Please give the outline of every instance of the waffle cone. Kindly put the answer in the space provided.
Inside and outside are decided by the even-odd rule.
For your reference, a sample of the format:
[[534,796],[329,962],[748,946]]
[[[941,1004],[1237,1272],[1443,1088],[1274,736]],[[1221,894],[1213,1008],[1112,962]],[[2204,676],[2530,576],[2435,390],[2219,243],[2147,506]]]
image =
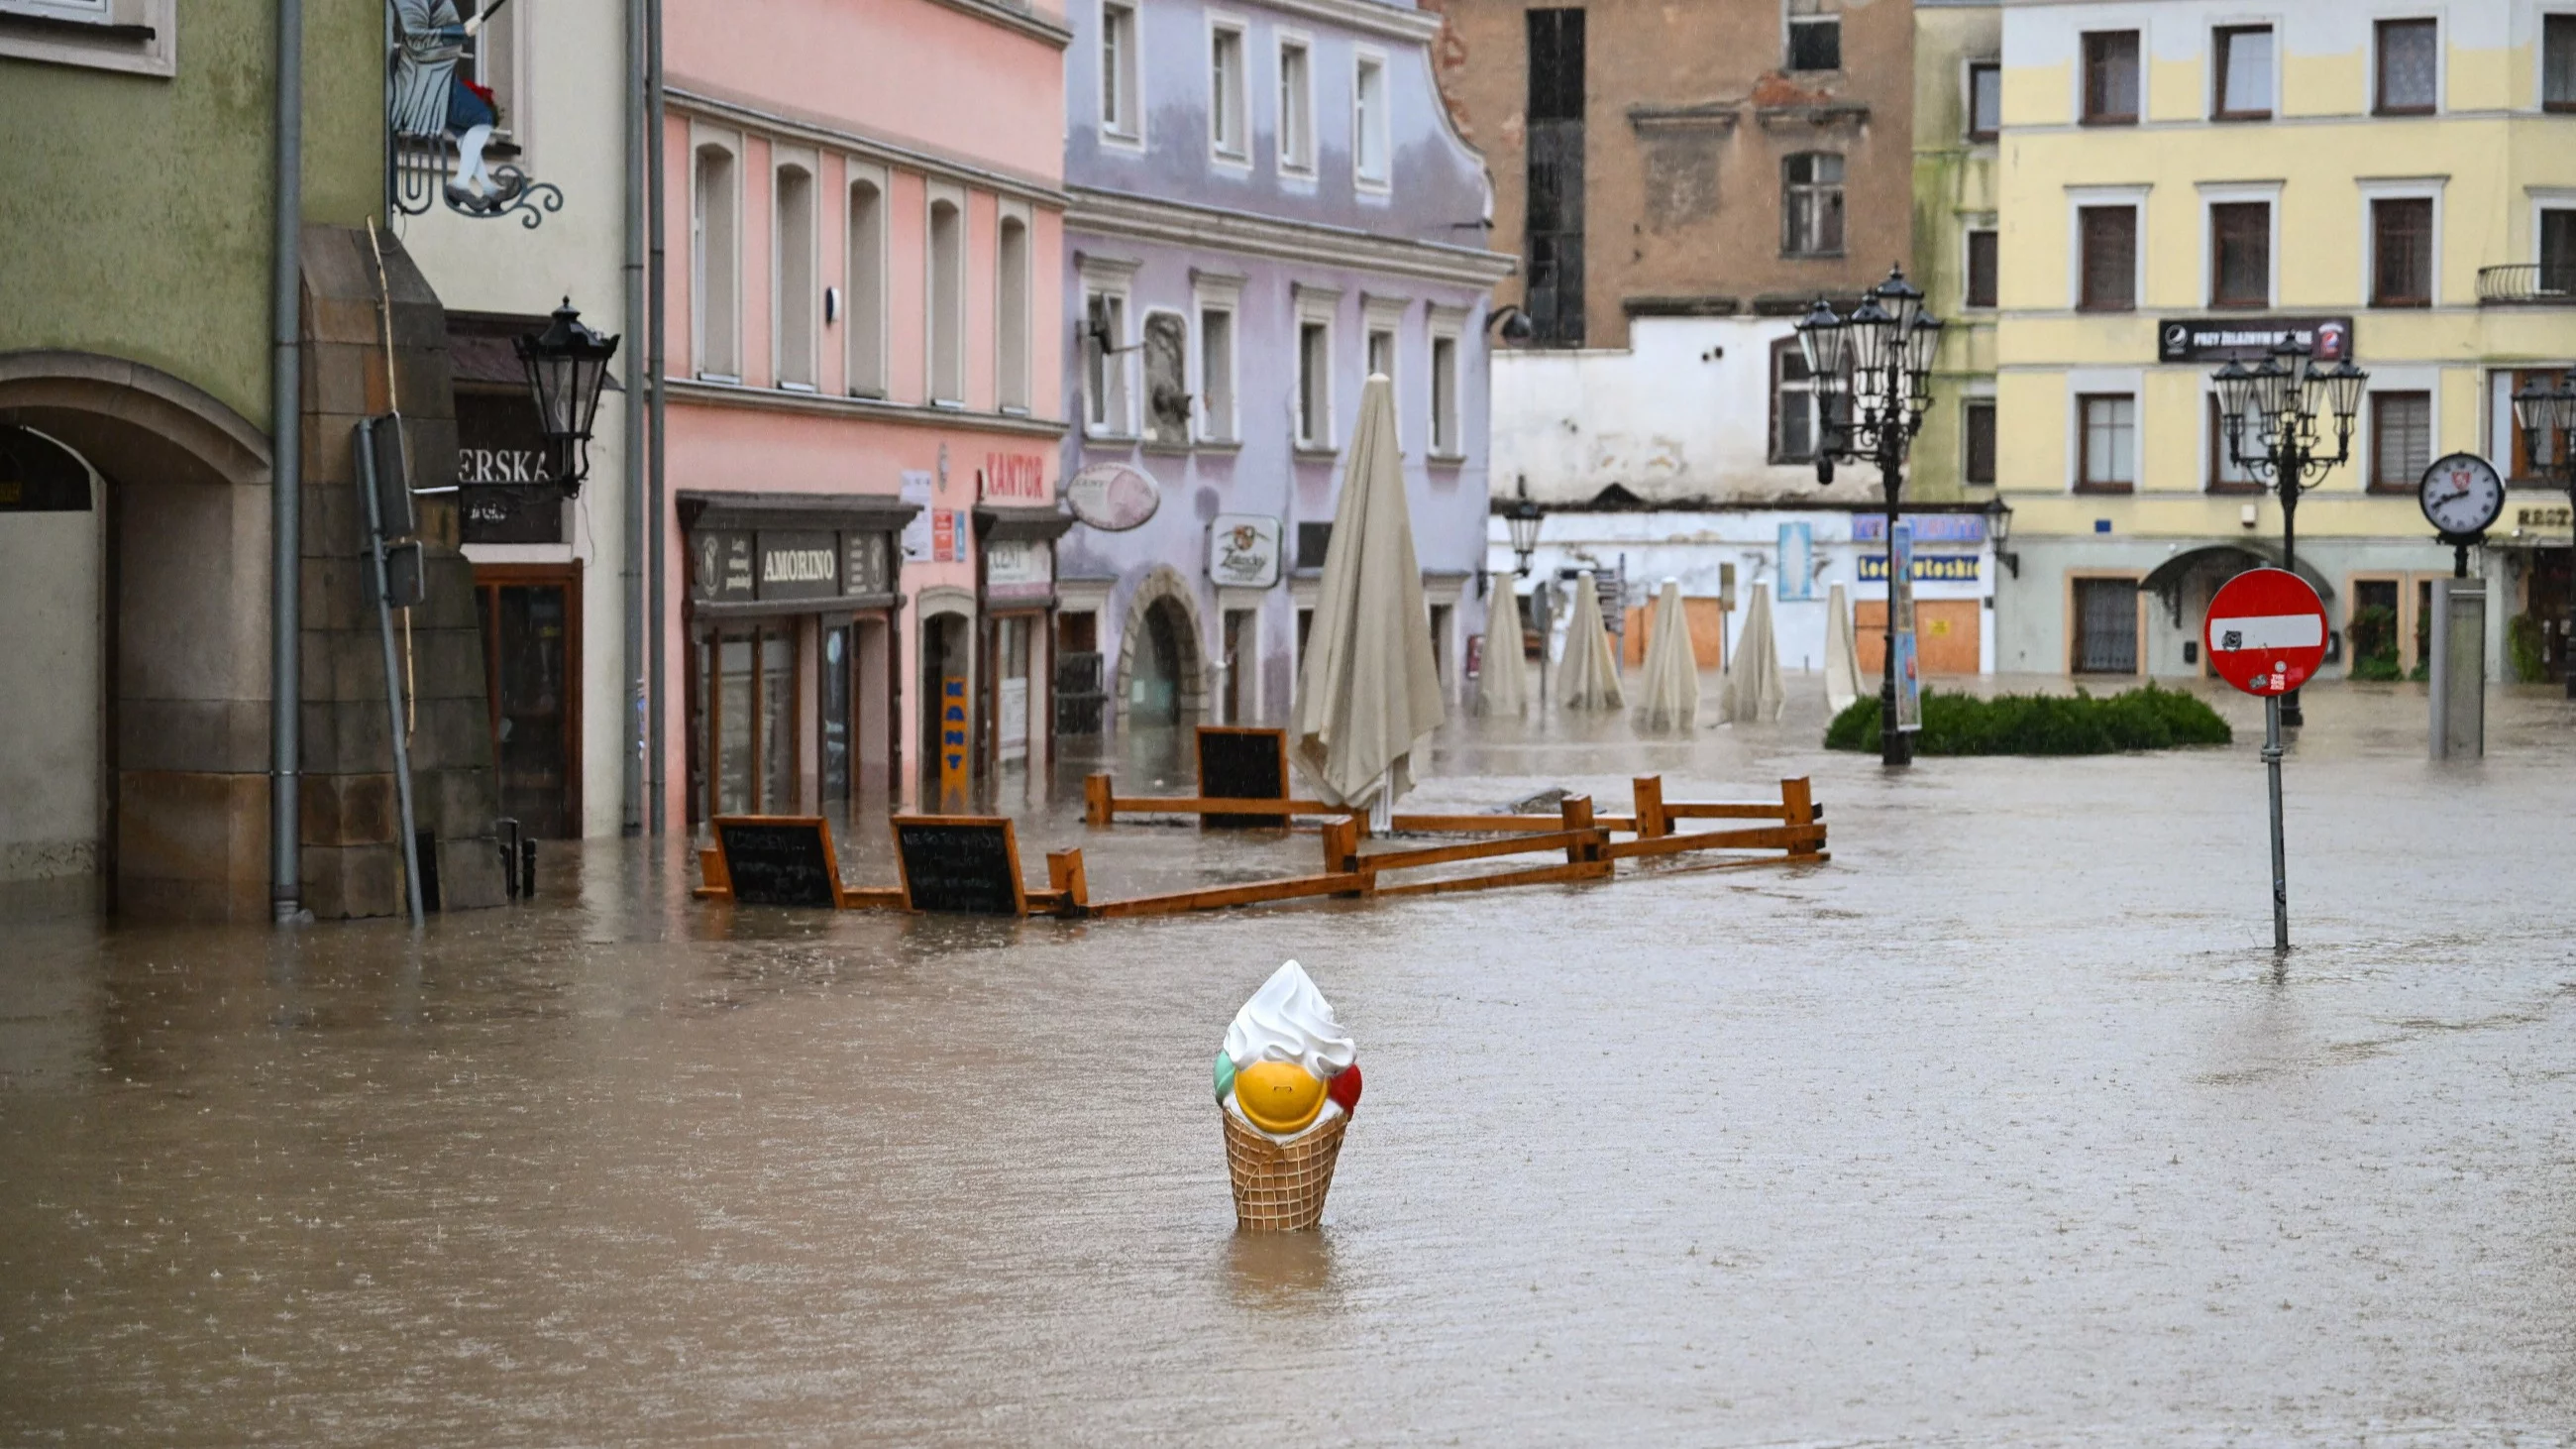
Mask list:
[[1338,1112],[1296,1138],[1284,1143],[1263,1133],[1221,1108],[1228,1163],[1240,1231],[1283,1231],[1315,1228],[1318,1224],[1332,1179],[1349,1116]]

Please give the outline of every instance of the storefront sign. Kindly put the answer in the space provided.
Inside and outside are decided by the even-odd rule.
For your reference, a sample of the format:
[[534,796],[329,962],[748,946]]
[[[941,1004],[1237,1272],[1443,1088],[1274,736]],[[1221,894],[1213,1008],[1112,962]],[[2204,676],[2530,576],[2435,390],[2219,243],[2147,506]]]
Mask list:
[[756,598],[753,537],[749,532],[726,530],[701,530],[692,539],[691,597],[710,602],[747,602]]
[[762,532],[758,536],[759,575],[758,592],[761,599],[800,599],[837,597],[840,593],[838,536],[830,532]]
[[844,590],[849,595],[871,595],[893,592],[894,584],[891,564],[893,544],[892,536],[883,530],[845,533]]
[[2553,507],[2521,507],[2516,510],[2514,526],[2518,530],[2567,530],[2571,525],[2571,508],[2565,505]]
[[1159,485],[1148,475],[1124,463],[1098,463],[1080,470],[1065,485],[1065,501],[1077,520],[1103,532],[1120,532],[1139,527],[1154,515],[1162,498]]
[[1213,521],[1210,539],[1208,574],[1221,587],[1267,588],[1276,584],[1279,574],[1282,533],[1280,520],[1268,516],[1219,514]]
[[[1980,576],[1980,555],[1918,555],[1911,557],[1910,579],[1915,582],[1976,582]],[[1863,582],[1884,582],[1888,576],[1887,556],[1883,554],[1866,554],[1860,558],[1859,577]]]
[[1053,591],[1052,546],[1046,542],[1031,540],[993,540],[984,545],[986,599],[1043,598]]
[[987,503],[1048,505],[1054,501],[1045,480],[1045,459],[1041,455],[991,453],[981,472],[980,501]]
[[2261,359],[2287,333],[2317,361],[2338,362],[2353,356],[2353,319],[2349,317],[2249,317],[2171,318],[2158,326],[2158,362],[2167,363]]
[[563,541],[563,496],[551,475],[534,404],[524,393],[505,396],[461,392],[455,397],[458,437],[456,482],[459,486],[461,539],[470,543],[558,543]]
[[[1906,515],[1904,520],[1910,527],[1916,544],[1939,543],[1982,544],[1987,536],[1987,519],[1980,513]],[[1886,536],[1886,520],[1882,514],[1854,514],[1851,536],[1855,542],[1882,542]]]

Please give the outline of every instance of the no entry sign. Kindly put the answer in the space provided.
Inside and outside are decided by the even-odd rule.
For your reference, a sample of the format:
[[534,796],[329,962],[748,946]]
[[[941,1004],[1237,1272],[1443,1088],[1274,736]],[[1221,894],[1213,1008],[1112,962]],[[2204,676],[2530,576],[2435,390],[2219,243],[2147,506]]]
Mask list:
[[2314,674],[2324,657],[2327,634],[2325,611],[2315,590],[2296,574],[2282,569],[2264,568],[2241,573],[2221,587],[2211,602],[2204,628],[2204,642],[2213,670],[2240,691],[2259,696],[2279,696],[2299,687]]

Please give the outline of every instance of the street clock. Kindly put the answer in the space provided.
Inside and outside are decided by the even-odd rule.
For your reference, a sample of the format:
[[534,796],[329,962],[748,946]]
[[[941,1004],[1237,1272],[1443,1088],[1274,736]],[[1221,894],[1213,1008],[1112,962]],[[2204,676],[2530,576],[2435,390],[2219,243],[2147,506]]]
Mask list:
[[2506,498],[2505,484],[2494,466],[2481,456],[2466,452],[2450,454],[2434,462],[2426,471],[2419,486],[2419,501],[2425,517],[2447,543],[2473,540],[2485,533],[2501,514]]

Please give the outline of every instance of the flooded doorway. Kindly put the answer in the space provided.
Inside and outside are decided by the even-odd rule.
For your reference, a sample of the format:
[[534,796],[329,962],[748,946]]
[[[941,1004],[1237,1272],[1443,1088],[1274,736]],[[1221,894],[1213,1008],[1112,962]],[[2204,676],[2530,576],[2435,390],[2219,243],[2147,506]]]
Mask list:
[[1185,658],[1194,652],[1185,649],[1190,622],[1175,601],[1160,597],[1148,605],[1139,621],[1143,636],[1134,642],[1128,701],[1130,720],[1137,725],[1172,726],[1182,722]]
[[502,816],[518,820],[527,834],[550,840],[581,836],[579,745],[580,693],[580,577],[578,564],[560,565],[482,565],[475,575],[479,622],[483,634],[492,738]]

